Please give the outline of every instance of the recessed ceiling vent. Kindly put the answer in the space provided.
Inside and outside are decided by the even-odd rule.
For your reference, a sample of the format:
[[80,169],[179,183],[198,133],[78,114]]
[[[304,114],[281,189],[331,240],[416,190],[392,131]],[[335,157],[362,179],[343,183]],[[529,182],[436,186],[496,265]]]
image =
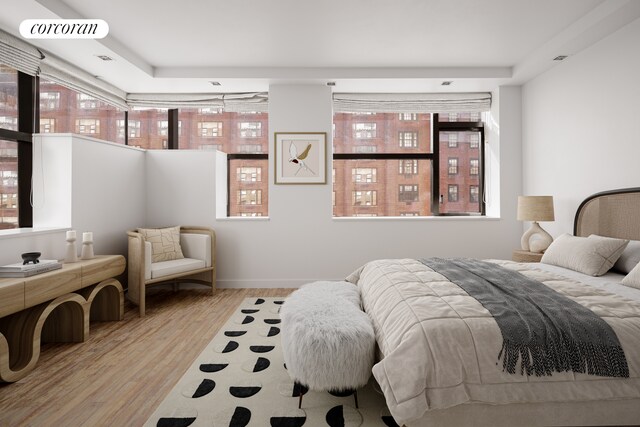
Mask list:
[[104,61],[111,61],[114,59],[106,55],[96,55],[98,58]]
[[443,81],[441,84],[441,85],[446,86],[448,86],[452,84],[454,82],[452,81]]
[[557,61],[561,61],[565,60],[568,56],[569,55],[559,55],[557,56],[552,60]]
[[213,86],[221,86],[221,83],[217,81],[210,81],[209,83]]
[[328,86],[336,86],[336,82],[332,81],[328,82],[325,84]]

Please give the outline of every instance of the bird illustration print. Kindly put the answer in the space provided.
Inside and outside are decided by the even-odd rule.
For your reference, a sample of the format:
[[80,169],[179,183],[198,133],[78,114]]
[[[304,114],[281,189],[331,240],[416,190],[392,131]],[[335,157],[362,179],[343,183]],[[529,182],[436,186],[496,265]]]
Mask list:
[[290,144],[289,151],[290,157],[288,161],[298,165],[298,169],[295,174],[297,176],[300,171],[303,170],[309,171],[311,174],[315,175],[315,173],[306,165],[304,161],[307,157],[312,146],[312,144],[308,144],[304,151],[298,155],[297,148],[295,144],[292,141]]

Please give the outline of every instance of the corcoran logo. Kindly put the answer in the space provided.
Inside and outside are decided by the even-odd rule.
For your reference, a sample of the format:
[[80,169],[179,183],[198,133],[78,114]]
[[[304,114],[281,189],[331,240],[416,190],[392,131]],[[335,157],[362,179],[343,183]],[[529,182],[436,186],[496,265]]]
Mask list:
[[33,39],[100,39],[105,37],[109,31],[109,26],[104,20],[98,19],[27,19],[22,22],[19,27],[20,33],[24,38]]

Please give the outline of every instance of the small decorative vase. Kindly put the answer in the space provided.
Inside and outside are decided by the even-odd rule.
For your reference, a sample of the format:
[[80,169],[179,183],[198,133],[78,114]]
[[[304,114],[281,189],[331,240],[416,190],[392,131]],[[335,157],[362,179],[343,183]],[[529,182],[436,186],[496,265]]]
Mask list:
[[86,260],[93,259],[94,257],[93,240],[93,236],[92,232],[83,232],[83,244],[81,254],[81,259]]
[[71,230],[66,232],[66,243],[67,241],[66,250],[66,255],[64,261],[66,263],[70,263],[77,262],[78,258],[77,258],[76,235],[75,230]]

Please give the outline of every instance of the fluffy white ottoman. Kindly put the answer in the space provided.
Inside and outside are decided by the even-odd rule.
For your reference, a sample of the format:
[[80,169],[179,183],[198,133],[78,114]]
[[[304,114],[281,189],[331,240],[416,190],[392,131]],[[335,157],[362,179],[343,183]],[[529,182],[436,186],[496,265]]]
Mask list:
[[367,384],[374,361],[375,339],[373,327],[368,315],[361,310],[359,290],[355,285],[347,282],[316,282],[304,286],[290,295],[281,307],[282,330],[281,335],[284,359],[290,376],[299,383],[317,391],[337,391],[354,390]]

